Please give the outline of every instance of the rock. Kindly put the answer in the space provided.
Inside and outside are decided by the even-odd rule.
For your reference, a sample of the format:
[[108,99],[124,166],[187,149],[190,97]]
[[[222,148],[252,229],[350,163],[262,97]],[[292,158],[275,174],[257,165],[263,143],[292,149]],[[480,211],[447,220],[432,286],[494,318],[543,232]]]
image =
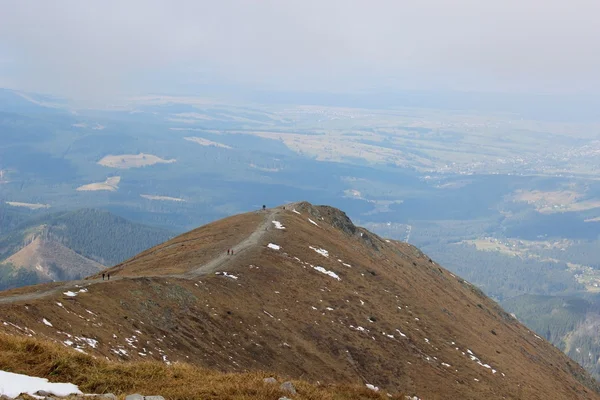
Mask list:
[[139,394],[134,394],[126,396],[125,400],[144,400],[144,396],[143,396]]
[[277,400],[292,400],[290,398],[286,397],[281,397]]
[[112,393],[106,393],[108,394],[103,394],[99,395],[96,397],[97,399],[110,400],[118,400],[117,396]]
[[291,382],[287,381],[280,385],[280,389],[283,391],[286,391],[292,394],[297,394],[296,390],[294,386]]
[[276,379],[272,377],[267,377],[269,378],[265,378],[262,380],[266,383],[272,384],[276,384],[277,382],[277,380]]
[[35,395],[39,396],[50,397],[54,395],[55,394],[42,390],[37,390],[39,391],[35,392]]
[[0,396],[0,400],[11,400],[13,399],[3,394],[1,395]]
[[165,400],[164,397],[156,395],[150,396],[145,396],[138,394],[134,394],[126,396],[125,400]]

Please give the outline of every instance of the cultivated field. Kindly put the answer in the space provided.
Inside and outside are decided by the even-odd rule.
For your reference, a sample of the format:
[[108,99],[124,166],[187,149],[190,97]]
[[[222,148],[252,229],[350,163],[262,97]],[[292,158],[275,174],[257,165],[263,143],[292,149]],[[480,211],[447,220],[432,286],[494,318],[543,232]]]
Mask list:
[[149,200],[164,201],[183,202],[185,202],[185,200],[181,198],[172,197],[166,196],[162,196],[152,195],[142,194],[141,197]]
[[163,159],[154,155],[141,153],[137,155],[128,154],[118,155],[110,155],[106,156],[99,161],[98,164],[107,167],[123,169],[136,168],[154,165],[157,164],[166,164],[175,163],[176,159]]
[[184,139],[198,144],[204,146],[221,147],[219,148],[231,149],[231,147],[227,145],[202,138],[196,137],[185,137]]
[[8,201],[5,203],[7,204],[14,207],[20,207],[27,208],[33,210],[43,209],[50,208],[50,205],[46,204],[32,203],[14,202]]
[[113,192],[118,190],[118,186],[120,182],[121,178],[118,176],[114,177],[110,177],[105,180],[107,181],[97,183],[93,183],[81,186],[76,189],[78,191],[111,191]]

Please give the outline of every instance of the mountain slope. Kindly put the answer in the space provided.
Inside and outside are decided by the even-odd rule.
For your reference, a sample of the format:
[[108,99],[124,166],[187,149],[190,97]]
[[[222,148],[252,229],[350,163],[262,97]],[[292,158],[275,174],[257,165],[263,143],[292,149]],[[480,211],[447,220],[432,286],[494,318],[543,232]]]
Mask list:
[[41,278],[54,281],[59,280],[71,280],[76,279],[96,273],[106,267],[79,254],[55,241],[42,239],[38,237],[4,261],[16,267],[28,269],[38,272]]
[[598,335],[598,328],[600,324],[600,306],[596,297],[591,295],[589,300],[575,297],[543,296],[520,296],[503,302],[507,309],[515,313],[518,319],[537,332],[566,353],[570,357],[588,370],[596,379],[600,379],[600,365],[598,361],[600,357],[600,339]]
[[[270,370],[283,375],[323,382],[371,383],[387,390],[430,399],[487,399],[491,398],[524,399],[599,399],[596,383],[580,366],[515,320],[476,288],[438,265],[417,249],[405,243],[387,241],[355,225],[339,210],[300,203],[270,210],[239,215],[218,221],[173,239],[108,270],[112,274],[109,282],[95,276],[86,280],[18,289],[0,294],[1,329],[9,333],[48,338],[89,353],[112,359],[182,361],[225,371]],[[227,249],[234,249],[234,255],[227,255]]]
[[80,279],[125,259],[170,237],[170,232],[134,223],[104,211],[91,209],[82,209],[77,211],[52,214],[35,217],[16,227],[9,233],[0,237],[0,290],[19,286],[57,280]]

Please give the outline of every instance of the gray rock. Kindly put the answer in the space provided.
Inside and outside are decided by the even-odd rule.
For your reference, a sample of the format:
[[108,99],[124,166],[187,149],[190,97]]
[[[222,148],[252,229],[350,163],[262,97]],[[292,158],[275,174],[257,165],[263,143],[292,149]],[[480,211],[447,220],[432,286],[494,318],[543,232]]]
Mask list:
[[277,380],[275,378],[271,377],[267,378],[265,378],[262,380],[266,383],[272,384],[276,384],[277,382]]
[[287,381],[280,385],[280,388],[282,391],[286,391],[294,395],[297,394],[296,390],[294,386],[291,382]]
[[139,394],[134,394],[126,396],[125,400],[145,400],[144,396],[143,396]]
[[287,397],[281,397],[277,400],[293,400]]
[[126,397],[125,400],[165,400],[164,397],[155,395],[151,396],[143,396],[139,394],[134,394]]
[[55,394],[42,390],[38,390],[35,394],[38,396],[42,396],[47,397],[53,396]]
[[97,399],[108,400],[118,400],[117,396],[112,393],[106,393],[108,394],[103,394],[96,396]]

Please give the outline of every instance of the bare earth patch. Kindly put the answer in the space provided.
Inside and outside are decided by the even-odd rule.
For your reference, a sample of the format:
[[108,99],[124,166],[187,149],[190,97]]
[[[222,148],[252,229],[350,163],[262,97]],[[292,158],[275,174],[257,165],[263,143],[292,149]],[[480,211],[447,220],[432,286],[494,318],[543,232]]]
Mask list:
[[98,164],[103,166],[123,169],[136,168],[154,165],[155,164],[166,164],[175,163],[176,159],[163,159],[154,155],[141,153],[137,155],[126,154],[120,155],[110,155],[106,156],[99,161]]
[[227,145],[220,143],[211,141],[207,139],[196,137],[185,137],[184,139],[198,144],[204,146],[221,147],[219,148],[231,149],[231,147]]
[[186,201],[182,198],[178,198],[166,196],[162,196],[152,195],[142,194],[141,197],[150,200],[165,201],[184,202]]
[[117,177],[111,177],[107,178],[105,182],[94,183],[81,186],[76,189],[78,191],[117,191],[121,179],[118,175]]
[[28,208],[32,210],[45,209],[50,208],[50,205],[46,204],[30,203],[15,202],[11,202],[7,201],[6,204],[11,205],[9,206]]

